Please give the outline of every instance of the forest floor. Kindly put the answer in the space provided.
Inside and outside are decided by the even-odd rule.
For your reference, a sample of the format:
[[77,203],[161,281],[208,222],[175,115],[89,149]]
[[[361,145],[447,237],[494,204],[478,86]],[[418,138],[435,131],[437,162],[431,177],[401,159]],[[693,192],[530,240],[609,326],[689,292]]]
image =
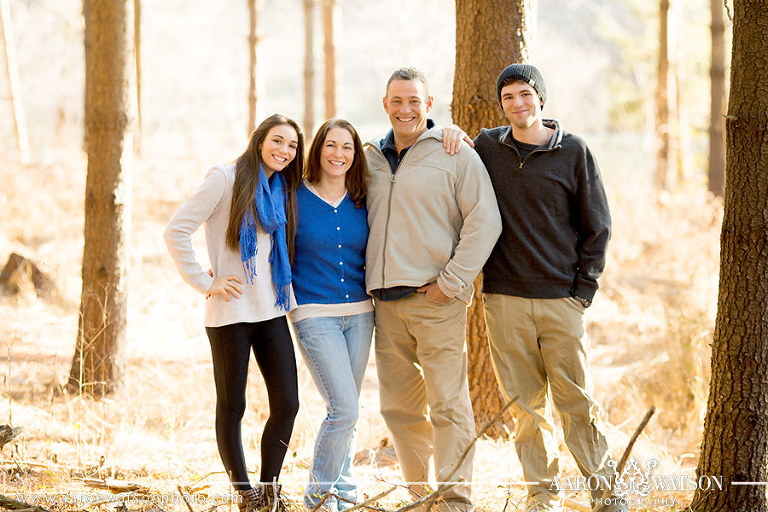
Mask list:
[[[56,511],[137,510],[191,511],[226,510],[229,505],[216,502],[230,490],[217,454],[213,426],[214,396],[209,349],[202,325],[202,298],[182,282],[168,258],[161,235],[166,222],[203,175],[199,166],[174,163],[176,171],[169,174],[161,162],[136,162],[130,248],[128,331],[121,393],[99,401],[63,393],[77,336],[85,159],[69,155],[53,163],[24,166],[0,159],[0,181],[6,185],[0,195],[0,266],[16,251],[39,263],[53,278],[58,289],[52,298],[40,298],[28,286],[15,296],[0,296],[0,421],[25,430],[0,452],[0,493]],[[718,273],[718,247],[722,205],[709,197],[700,184],[683,184],[673,194],[654,194],[632,180],[607,178],[615,228],[601,291],[588,315],[595,396],[601,404],[613,458],[618,459],[638,423],[652,404],[658,409],[632,452],[643,472],[647,461],[658,460],[655,474],[694,476],[705,409]],[[373,357],[365,378],[357,448],[356,469],[363,494],[373,496],[402,480],[379,410]],[[481,510],[520,510],[525,496],[520,468],[512,440],[479,439],[475,458],[474,497]],[[301,408],[281,478],[285,492],[299,506],[317,428],[325,410],[303,364],[299,361]],[[252,470],[258,465],[259,436],[266,413],[265,393],[257,370],[253,364],[243,431],[247,459]],[[680,510],[693,496],[689,489],[636,495],[631,510]],[[109,479],[140,484],[141,490],[114,498],[88,481]],[[390,511],[408,502],[406,491],[399,489],[378,502]],[[560,437],[562,475],[579,474]],[[586,505],[587,494],[571,492],[566,497]],[[185,506],[179,489],[192,498]]]

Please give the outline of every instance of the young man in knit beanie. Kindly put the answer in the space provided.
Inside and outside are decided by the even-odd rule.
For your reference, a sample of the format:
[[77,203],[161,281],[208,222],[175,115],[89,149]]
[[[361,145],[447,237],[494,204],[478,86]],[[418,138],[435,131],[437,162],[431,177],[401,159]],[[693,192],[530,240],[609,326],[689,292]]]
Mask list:
[[[563,426],[565,442],[582,474],[593,481],[604,481],[616,474],[608,465],[608,444],[597,419],[598,405],[592,397],[587,358],[588,344],[584,315],[598,288],[597,280],[603,271],[611,224],[608,204],[597,162],[581,138],[564,131],[557,120],[541,118],[548,93],[540,70],[529,64],[512,64],[499,73],[496,93],[510,125],[482,131],[475,140],[475,147],[491,177],[502,219],[502,233],[483,269],[484,304],[493,369],[506,400],[515,397],[515,444],[528,487],[527,511],[559,511],[562,505],[558,480],[558,450],[548,398],[550,394]],[[613,512],[628,510],[615,496],[602,502],[602,489],[592,492],[592,506]]]

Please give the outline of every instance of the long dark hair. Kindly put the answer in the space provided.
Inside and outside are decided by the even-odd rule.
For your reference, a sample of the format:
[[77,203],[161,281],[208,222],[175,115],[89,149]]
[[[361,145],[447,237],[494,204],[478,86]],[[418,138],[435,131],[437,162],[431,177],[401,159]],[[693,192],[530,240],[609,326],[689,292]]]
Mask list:
[[313,185],[319,182],[321,175],[321,154],[328,132],[334,128],[342,128],[346,130],[352,135],[354,147],[354,157],[351,165],[345,176],[345,185],[356,208],[362,207],[367,192],[366,181],[368,171],[361,141],[357,132],[350,122],[343,119],[335,118],[327,121],[319,127],[310,146],[305,169],[305,177]]
[[304,150],[303,135],[299,126],[295,121],[280,114],[273,114],[262,122],[252,133],[247,148],[237,159],[235,165],[235,176],[229,221],[226,233],[226,245],[236,251],[239,247],[240,227],[244,216],[248,210],[253,208],[255,192],[259,182],[259,166],[261,162],[261,148],[269,132],[274,126],[287,125],[296,130],[298,141],[295,158],[280,172],[286,179],[286,187],[284,188],[286,217],[286,234],[289,256],[292,262],[294,251],[294,242],[296,227],[296,191],[301,180],[304,160]]

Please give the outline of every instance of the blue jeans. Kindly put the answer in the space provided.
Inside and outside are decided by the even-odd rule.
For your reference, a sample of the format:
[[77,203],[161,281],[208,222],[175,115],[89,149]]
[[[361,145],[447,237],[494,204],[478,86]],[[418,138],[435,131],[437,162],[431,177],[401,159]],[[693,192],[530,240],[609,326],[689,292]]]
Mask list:
[[[348,316],[308,318],[295,323],[294,327],[299,339],[298,345],[305,362],[318,389],[326,404],[327,414],[321,425],[316,439],[313,461],[308,484],[304,494],[304,504],[313,509],[329,491],[353,502],[357,499],[357,488],[353,473],[353,461],[355,450],[356,424],[358,417],[358,400],[365,370],[369,356],[374,322],[373,312]],[[322,506],[330,509],[346,510],[355,504],[330,497]]]

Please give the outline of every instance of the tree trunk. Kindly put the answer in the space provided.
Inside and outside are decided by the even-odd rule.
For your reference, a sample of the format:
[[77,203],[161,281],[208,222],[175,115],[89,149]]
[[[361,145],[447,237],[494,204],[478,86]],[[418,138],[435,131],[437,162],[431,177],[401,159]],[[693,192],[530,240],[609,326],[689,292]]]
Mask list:
[[325,83],[324,91],[325,99],[325,116],[327,119],[335,117],[337,113],[336,96],[337,98],[337,73],[335,31],[338,16],[337,11],[337,0],[322,0],[322,8],[324,43]]
[[660,0],[659,17],[659,43],[658,66],[657,115],[656,126],[658,146],[655,184],[658,190],[666,190],[668,186],[668,177],[670,165],[670,145],[669,64],[669,22],[670,0]]
[[77,340],[68,385],[69,390],[100,397],[112,393],[120,383],[120,350],[125,336],[126,318],[126,271],[127,259],[126,240],[129,227],[131,188],[132,143],[130,105],[132,60],[132,2],[128,0],[84,0],[85,19],[86,97],[87,168],[81,301]]
[[680,42],[682,35],[682,28],[684,23],[683,2],[678,0],[670,4],[670,8],[668,21],[669,37],[668,41],[670,54],[669,65],[670,90],[668,91],[670,102],[669,108],[672,118],[670,122],[670,152],[673,172],[667,181],[667,185],[670,189],[684,182],[688,171],[691,167],[690,144],[691,140],[687,108],[683,100],[682,84],[686,83],[684,60],[684,56]]
[[724,192],[725,174],[725,122],[726,102],[725,49],[724,34],[725,30],[724,17],[724,6],[722,0],[710,0],[711,12],[711,67],[710,71],[711,93],[709,144],[708,190],[717,197],[722,197]]
[[[456,0],[456,52],[452,107],[453,121],[474,138],[483,127],[495,127],[506,123],[496,92],[496,77],[510,63],[528,61],[535,20],[535,0],[518,0],[495,4],[496,8],[488,9],[482,0]],[[494,377],[487,343],[485,322],[480,293],[483,279],[480,275],[475,281],[475,295],[468,312],[467,338],[469,357],[468,379],[477,428],[485,425],[504,404]],[[507,435],[504,425],[499,425],[490,434],[496,437]]]
[[135,69],[136,119],[136,123],[137,135],[135,143],[135,148],[138,155],[141,151],[142,131],[142,104],[141,100],[142,70],[141,47],[141,0],[133,0],[134,14],[133,32],[134,50]]
[[314,126],[314,77],[315,73],[314,64],[314,10],[315,0],[304,0],[305,26],[305,49],[304,72],[304,113],[303,126],[305,137],[309,139],[312,137]]
[[0,35],[5,51],[5,59],[9,88],[9,94],[12,108],[16,140],[21,162],[25,164],[30,162],[30,152],[28,135],[22,100],[18,68],[15,56],[15,45],[9,0],[0,0]]
[[257,73],[258,15],[258,11],[257,0],[248,0],[249,18],[249,95],[248,102],[249,106],[248,129],[249,135],[256,127],[257,114],[258,92]]
[[697,490],[691,508],[697,512],[720,510],[766,511],[766,481],[768,476],[768,283],[768,137],[768,41],[765,36],[768,14],[763,0],[734,0],[733,35],[730,94],[726,127],[726,179],[724,216],[721,237],[720,283],[716,323],[712,348],[712,374],[697,478],[712,475],[723,477],[723,491]]

